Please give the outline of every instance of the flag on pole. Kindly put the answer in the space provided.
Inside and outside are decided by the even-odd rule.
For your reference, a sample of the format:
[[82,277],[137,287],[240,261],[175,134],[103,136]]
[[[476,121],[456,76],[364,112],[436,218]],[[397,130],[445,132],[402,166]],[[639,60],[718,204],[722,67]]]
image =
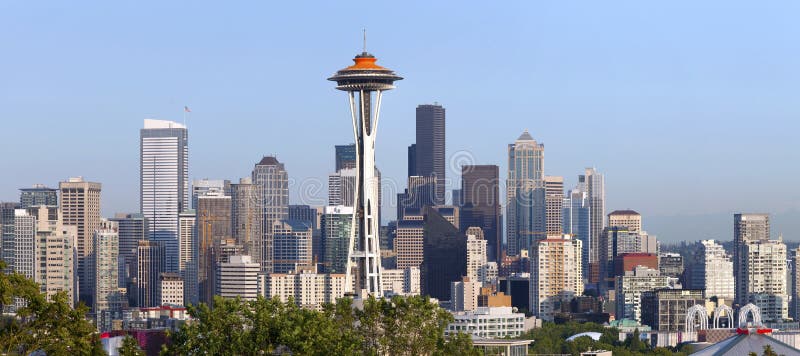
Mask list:
[[188,112],[187,113],[191,112],[191,111],[188,106],[184,106],[184,112]]

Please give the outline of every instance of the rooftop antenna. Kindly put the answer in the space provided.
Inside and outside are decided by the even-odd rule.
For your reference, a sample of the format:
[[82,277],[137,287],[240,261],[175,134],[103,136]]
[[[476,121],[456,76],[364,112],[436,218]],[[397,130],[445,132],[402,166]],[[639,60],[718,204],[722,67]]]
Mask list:
[[363,52],[366,53],[367,53],[366,40],[366,28],[362,29],[363,33]]

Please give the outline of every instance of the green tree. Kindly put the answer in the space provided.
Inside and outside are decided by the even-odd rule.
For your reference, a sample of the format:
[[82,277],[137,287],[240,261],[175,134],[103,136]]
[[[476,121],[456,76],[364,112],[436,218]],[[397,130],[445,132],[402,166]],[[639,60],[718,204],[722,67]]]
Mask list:
[[771,345],[764,345],[763,350],[762,356],[778,356],[778,354],[772,349]]
[[89,310],[82,303],[73,309],[69,303],[69,298],[65,292],[60,292],[52,296],[49,300],[41,293],[38,284],[17,273],[5,273],[6,264],[0,260],[0,303],[4,308],[19,298],[24,306],[18,309],[16,317],[6,317],[0,327],[0,353],[9,354],[27,354],[41,350],[47,354],[58,355],[74,353],[86,355],[104,355],[97,331],[93,324],[85,318]]
[[146,354],[140,347],[139,343],[136,339],[130,336],[126,336],[122,341],[120,348],[118,350],[120,356],[145,356]]

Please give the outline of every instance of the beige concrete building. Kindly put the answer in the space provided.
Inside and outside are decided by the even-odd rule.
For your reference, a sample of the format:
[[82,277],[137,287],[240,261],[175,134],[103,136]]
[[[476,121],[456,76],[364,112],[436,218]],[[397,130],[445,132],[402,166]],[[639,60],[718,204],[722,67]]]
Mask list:
[[77,227],[76,247],[77,251],[76,275],[79,282],[79,300],[84,301],[90,307],[94,305],[95,278],[92,258],[94,250],[92,240],[94,231],[99,228],[101,220],[100,210],[101,198],[101,184],[99,183],[85,181],[82,177],[75,177],[59,183],[59,191],[60,206],[64,225]]
[[397,259],[396,268],[401,269],[412,267],[420,267],[423,261],[423,237],[424,233],[423,225],[423,221],[419,220],[400,220],[397,225],[396,236],[394,240],[394,248],[397,255]]
[[29,215],[36,217],[35,240],[35,247],[32,255],[34,262],[34,275],[33,280],[40,285],[41,292],[49,298],[62,291],[67,293],[70,305],[75,305],[75,271],[74,260],[75,252],[74,247],[78,229],[74,226],[64,226],[58,208],[50,206],[29,207]]
[[482,285],[479,281],[465,277],[460,281],[451,282],[451,307],[453,311],[475,311],[478,307],[478,297],[480,294]]
[[563,234],[563,217],[564,181],[563,176],[545,176],[544,180],[545,190],[545,205],[546,233],[548,236],[555,235],[559,235]]
[[160,305],[184,305],[184,282],[180,275],[176,273],[171,273],[165,272],[160,274],[159,279],[160,301]]
[[305,308],[316,309],[320,309],[324,303],[335,303],[337,299],[344,297],[346,278],[345,274],[320,274],[308,269],[303,269],[299,273],[283,274],[263,274],[259,275],[260,292],[264,297],[269,298],[278,297],[281,301],[286,302],[291,296],[297,305]]
[[552,321],[555,303],[561,300],[568,300],[583,293],[582,266],[582,260],[581,256],[582,244],[580,240],[572,239],[570,235],[551,236],[544,240],[538,241],[532,250],[530,259],[531,263],[530,296],[529,305],[534,315],[544,320]]
[[640,231],[642,228],[642,219],[640,214],[632,210],[617,210],[608,214],[608,227],[624,227],[628,229],[628,231],[633,232]]

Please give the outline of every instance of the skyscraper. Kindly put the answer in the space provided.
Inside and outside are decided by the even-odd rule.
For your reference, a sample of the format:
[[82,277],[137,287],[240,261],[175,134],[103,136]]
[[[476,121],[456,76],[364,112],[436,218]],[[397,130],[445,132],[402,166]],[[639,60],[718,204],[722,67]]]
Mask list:
[[337,172],[343,169],[356,169],[356,144],[349,144],[347,145],[335,145],[335,171]]
[[[458,224],[452,224],[456,209],[450,207],[446,209],[430,207],[424,207],[423,235],[423,255],[421,268],[422,293],[441,300],[450,300],[451,294],[450,283],[459,280],[467,274],[467,237],[458,230]],[[402,268],[398,263],[398,268]]]
[[101,184],[85,181],[80,176],[59,183],[60,195],[60,205],[64,225],[77,227],[77,276],[79,280],[79,300],[83,301],[89,306],[93,306],[95,278],[92,257],[94,255],[92,239],[94,231],[98,229],[101,221],[100,210],[100,204]]
[[7,271],[14,271],[14,266],[15,250],[14,246],[15,236],[14,230],[15,218],[15,210],[19,208],[19,204],[15,202],[0,202],[0,259],[6,262],[7,268],[6,266]]
[[[65,226],[57,206],[34,206],[25,210],[19,209],[20,215],[26,215],[30,217],[27,221],[35,221],[35,238],[33,242],[33,252],[30,256],[34,266],[34,275],[32,279],[40,286],[40,291],[49,298],[60,292],[66,292],[70,305],[74,305],[75,289],[74,257],[75,255],[74,244],[77,234],[77,228],[73,226]],[[28,256],[24,257],[23,261],[28,261]],[[22,230],[28,231],[28,227]]]
[[697,243],[699,247],[692,258],[693,262],[687,266],[687,273],[688,277],[686,283],[687,288],[705,290],[705,294],[707,298],[715,297],[727,300],[732,301],[734,297],[734,284],[733,264],[731,258],[722,245],[717,243],[713,240],[704,240]]
[[42,205],[49,206],[58,206],[58,202],[57,189],[47,187],[41,184],[36,184],[31,188],[20,188],[20,208],[25,208]]
[[36,263],[35,259],[36,223],[38,213],[35,208],[31,208],[33,212],[26,209],[16,209],[14,217],[14,272],[24,275],[26,278],[35,280],[35,271]]
[[117,213],[114,218],[108,219],[117,223],[118,229],[118,242],[119,250],[118,257],[119,261],[118,264],[119,268],[118,277],[120,288],[128,288],[129,292],[134,289],[129,285],[136,276],[132,274],[135,269],[138,241],[147,240],[147,220],[142,214],[136,213]]
[[582,262],[584,282],[588,282],[589,274],[589,249],[592,244],[590,241],[590,210],[588,193],[584,185],[579,184],[567,194],[564,200],[564,210],[563,217],[564,225],[563,229],[565,234],[570,234],[573,238],[582,242]]
[[416,144],[410,144],[407,150],[407,175],[409,177],[418,175],[417,173],[417,169]]
[[623,227],[627,229],[632,232],[640,231],[642,228],[642,219],[641,215],[637,212],[632,210],[616,210],[608,214],[608,227]]
[[404,193],[398,194],[398,219],[402,219],[405,213],[404,210],[410,208],[421,210],[424,206],[437,206],[436,201],[436,191],[438,183],[438,178],[434,176],[410,176],[408,179],[408,188]]
[[445,205],[445,200],[444,196],[445,190],[446,171],[445,162],[445,137],[445,108],[435,102],[433,105],[419,105],[416,109],[416,144],[415,148],[416,158],[416,175],[427,177],[434,176],[437,178],[436,183],[434,205]]
[[188,130],[185,126],[175,122],[162,120],[144,119],[144,127],[140,132],[140,203],[141,213],[148,219],[148,239],[162,242],[167,257],[166,272],[178,272],[178,250],[177,241],[179,213],[189,209],[189,177]]
[[253,263],[261,264],[263,236],[263,200],[264,196],[261,190],[262,186],[257,184],[253,184],[251,178],[242,178],[238,184],[231,184],[231,199],[232,207],[231,211],[232,227],[232,235],[236,242],[244,248],[244,254],[249,256]]
[[581,240],[573,240],[570,236],[566,235],[561,238],[548,238],[544,240],[535,241],[531,253],[530,304],[532,313],[543,320],[552,321],[556,307],[558,301],[570,300],[576,296],[580,296],[583,292],[583,280],[581,274]]
[[479,280],[478,275],[480,268],[486,265],[487,261],[487,243],[484,237],[484,233],[480,227],[470,227],[466,230],[467,246],[467,269],[466,276],[475,282]]
[[743,289],[744,294],[741,298],[743,304],[752,303],[760,308],[763,321],[781,321],[788,318],[788,302],[789,298],[786,274],[787,262],[787,247],[782,241],[774,240],[759,240],[751,242],[745,243],[740,251],[744,262],[740,271],[745,277],[747,282]]
[[213,283],[216,265],[226,260],[217,261],[220,252],[214,250],[219,242],[226,239],[232,239],[231,228],[231,198],[218,191],[210,191],[198,197],[198,203],[196,227],[199,245],[198,252],[198,270],[199,300],[211,305],[216,288]]
[[530,135],[526,129],[514,143],[508,146],[507,208],[507,249],[509,255],[518,255],[520,250],[529,248],[535,240],[546,238],[546,226],[544,196],[544,145],[536,142]]
[[322,207],[314,207],[307,205],[290,205],[289,207],[288,220],[303,221],[308,223],[312,228],[312,260],[314,264],[322,261],[322,238],[320,226],[322,213],[324,211]]
[[743,251],[746,245],[753,242],[769,240],[770,234],[770,226],[768,214],[734,214],[734,228],[733,265],[735,281],[735,303],[742,305],[746,305],[748,277],[745,273],[743,273],[747,259]]
[[217,294],[225,298],[234,298],[239,297],[243,300],[251,301],[258,299],[258,276],[260,269],[260,264],[251,260],[251,256],[245,255],[236,255],[230,257],[228,261],[223,262],[220,264],[218,273]]
[[93,239],[95,255],[94,260],[95,278],[95,304],[93,310],[95,314],[102,314],[103,311],[110,310],[118,310],[122,307],[121,303],[122,301],[119,289],[118,273],[119,235],[118,224],[113,221],[103,219],[99,227],[94,233],[94,239]]
[[322,261],[325,273],[337,273],[341,274],[345,273],[346,265],[348,257],[348,252],[353,216],[353,207],[340,205],[338,206],[326,206],[322,218],[322,244],[323,256]]
[[501,262],[502,243],[500,214],[499,167],[495,165],[463,165],[461,173],[460,205],[461,209],[461,230],[466,232],[469,227],[478,227],[482,229],[487,245],[487,261]]
[[344,168],[329,176],[328,180],[329,184],[328,189],[328,205],[334,206],[339,205],[350,206],[354,206],[356,170],[355,168]]
[[604,176],[596,171],[595,168],[585,168],[585,175],[579,175],[578,180],[580,186],[584,186],[588,194],[589,204],[590,223],[589,228],[589,240],[590,242],[589,253],[590,272],[589,281],[596,284],[599,280],[600,264],[599,260],[600,242],[601,235],[603,234],[605,214],[605,199]]
[[[180,293],[183,298],[182,305],[197,304],[199,300],[198,283],[198,272],[199,246],[197,228],[197,214],[195,210],[188,210],[183,212],[179,216],[179,273],[167,273],[169,276],[176,275],[182,280],[182,292]],[[165,289],[162,286],[161,290]]]
[[219,193],[223,195],[230,195],[231,181],[222,179],[196,179],[192,181],[191,192],[192,204],[191,208],[197,210],[197,197],[205,195],[210,192]]
[[284,164],[279,162],[275,156],[265,156],[256,164],[252,173],[252,182],[261,186],[261,191],[263,195],[262,203],[263,213],[262,221],[263,225],[262,232],[263,236],[262,241],[262,253],[261,260],[262,271],[266,273],[272,273],[273,254],[272,235],[272,226],[277,221],[288,219],[288,207],[289,203],[288,182],[288,174],[284,167]]
[[[353,59],[354,64],[338,71],[328,79],[337,83],[336,89],[348,92],[353,129],[356,147],[357,164],[355,210],[356,221],[349,245],[357,249],[349,252],[346,277],[348,291],[352,291],[352,270],[359,271],[355,282],[355,290],[367,291],[371,296],[382,297],[381,260],[379,239],[380,221],[380,177],[376,176],[375,145],[382,96],[383,92],[394,88],[393,82],[402,79],[391,70],[376,64],[377,59],[366,51],[366,43],[364,51]],[[375,108],[373,112],[373,94],[375,101]]]
[[545,190],[545,200],[546,220],[545,227],[546,235],[551,236],[561,236],[563,233],[563,202],[564,190],[563,177],[557,176],[545,176],[544,180]]
[[165,257],[164,249],[160,241],[143,240],[138,242],[137,251],[137,260],[135,273],[136,277],[136,288],[135,288],[137,307],[157,307],[160,301],[159,278],[164,269]]
[[312,264],[312,226],[305,221],[287,220],[278,221],[273,224],[273,269],[274,273],[284,273],[297,272],[300,267],[306,267]]

